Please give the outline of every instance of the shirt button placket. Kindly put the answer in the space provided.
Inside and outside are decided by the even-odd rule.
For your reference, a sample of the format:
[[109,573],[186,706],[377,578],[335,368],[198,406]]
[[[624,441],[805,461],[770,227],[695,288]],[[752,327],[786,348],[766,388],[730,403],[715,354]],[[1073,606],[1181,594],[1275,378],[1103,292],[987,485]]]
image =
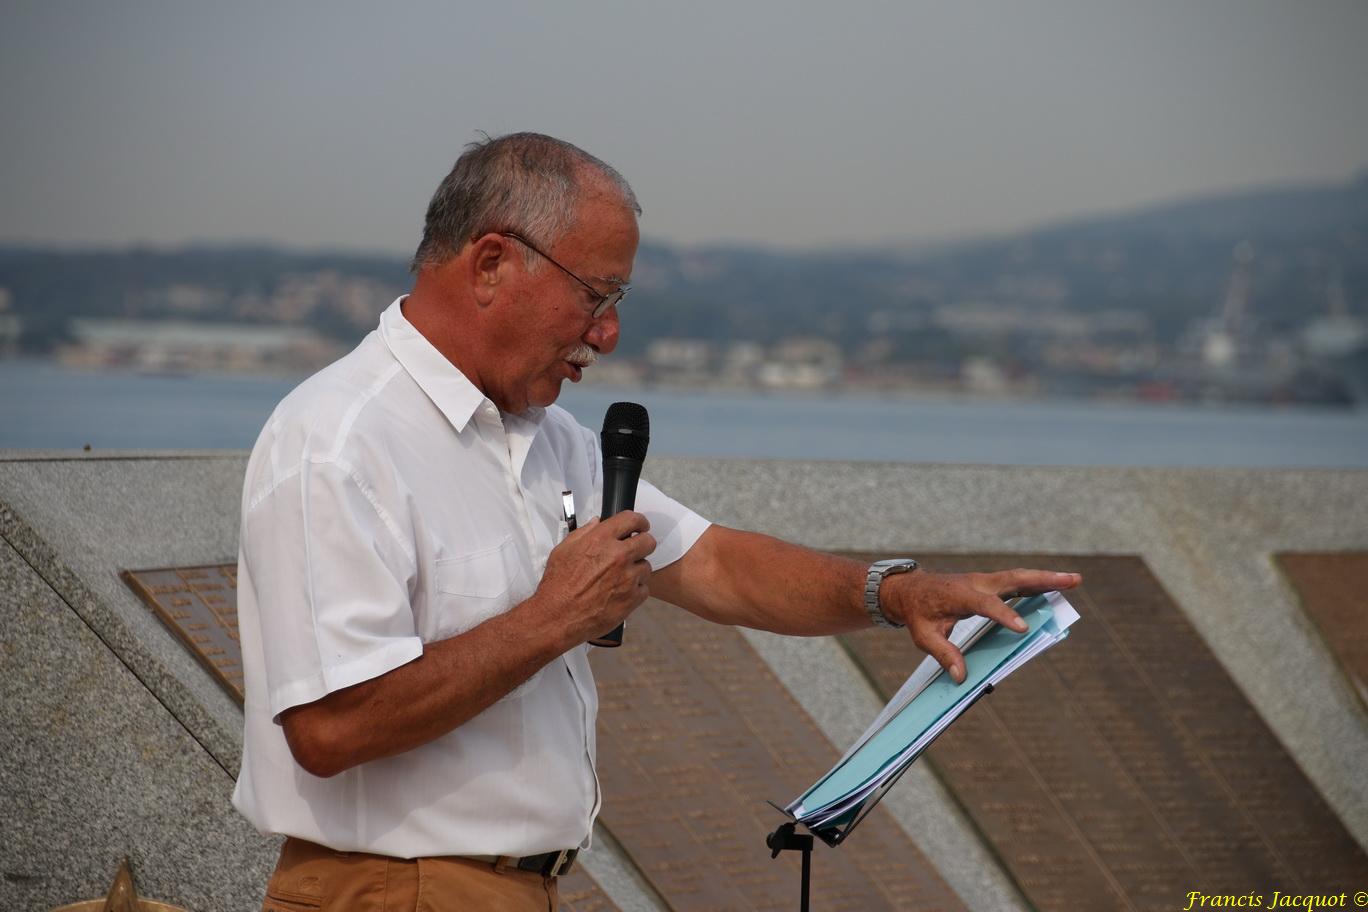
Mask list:
[[507,490],[511,499],[517,506],[516,514],[527,546],[527,554],[536,554],[535,541],[529,517],[525,498],[520,483],[514,475],[512,446],[502,416],[492,403],[486,402],[481,408],[481,412],[488,420],[500,440],[499,456]]

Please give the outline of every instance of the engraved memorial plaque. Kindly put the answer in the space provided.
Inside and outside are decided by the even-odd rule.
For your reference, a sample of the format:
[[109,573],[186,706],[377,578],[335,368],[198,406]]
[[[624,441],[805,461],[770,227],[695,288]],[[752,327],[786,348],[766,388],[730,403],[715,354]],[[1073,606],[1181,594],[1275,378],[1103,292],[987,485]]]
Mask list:
[[[1057,567],[1083,572],[1086,586],[1068,594],[1082,616],[1066,642],[1022,668],[948,730],[923,757],[950,787],[1033,906],[1042,910],[1129,909],[1144,912],[1184,908],[1189,890],[1213,894],[1354,892],[1368,876],[1368,858],[1247,701],[1161,586],[1138,557],[981,556],[924,558],[931,570],[956,571],[1026,566]],[[905,633],[870,630],[841,638],[886,697],[892,695],[921,657]]]
[[126,571],[121,575],[131,588],[143,598],[167,627],[178,636],[210,673],[241,706],[244,696],[241,648],[238,633],[236,595],[236,564]]
[[[791,909],[797,904],[799,860],[793,852],[772,861],[764,837],[786,819],[764,801],[786,802],[832,765],[839,755],[737,631],[702,621],[680,609],[651,600],[632,615],[624,649],[591,652],[600,698],[598,765],[603,791],[602,821],[673,911]],[[846,846],[832,850],[819,843],[813,856],[812,907],[827,910],[964,909],[961,903],[904,833],[878,808]]]
[[1368,552],[1336,552],[1332,553],[1282,553],[1275,556],[1280,568],[1289,580],[1300,598],[1303,609],[1315,624],[1331,652],[1337,659],[1356,687],[1361,698],[1368,704]]

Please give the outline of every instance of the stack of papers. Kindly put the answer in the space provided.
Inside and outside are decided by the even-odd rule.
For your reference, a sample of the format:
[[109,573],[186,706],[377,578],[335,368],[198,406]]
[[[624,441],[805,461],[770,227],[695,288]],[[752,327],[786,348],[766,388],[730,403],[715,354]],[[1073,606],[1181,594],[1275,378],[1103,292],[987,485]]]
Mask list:
[[1016,633],[980,616],[958,622],[949,638],[964,654],[966,679],[957,685],[932,657],[927,657],[837,764],[806,791],[782,810],[833,846],[869,811],[915,759],[980,697],[1027,662],[1069,636],[1068,629],[1080,615],[1059,592],[1052,592],[1019,601],[1014,607],[1029,627],[1025,633]]

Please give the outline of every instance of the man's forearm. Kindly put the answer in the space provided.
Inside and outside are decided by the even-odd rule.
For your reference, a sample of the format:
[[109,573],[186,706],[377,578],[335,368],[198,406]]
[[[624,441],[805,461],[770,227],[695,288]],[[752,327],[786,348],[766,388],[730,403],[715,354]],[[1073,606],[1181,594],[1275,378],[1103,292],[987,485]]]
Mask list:
[[376,678],[333,693],[313,703],[286,710],[281,719],[291,751],[301,766],[314,775],[328,777],[370,760],[396,755],[445,735],[500,699],[575,644],[553,623],[547,623],[549,613],[533,599],[458,636],[427,644],[419,658]]
[[[827,635],[872,625],[864,604],[864,586],[868,568],[866,564],[793,545],[771,537],[713,525],[683,558],[651,576],[652,594],[715,622],[742,625],[791,635]],[[1019,632],[1026,630],[1023,621],[1002,599],[1076,587],[1082,576],[1066,572],[1017,569],[984,573],[942,574],[920,571],[887,577],[880,590],[880,603],[888,619],[905,625],[914,644],[937,660],[958,682],[964,678],[963,656],[948,638],[957,621],[978,614]]]
[[863,588],[867,564],[799,546],[765,535],[715,525],[709,528],[684,558],[652,575],[652,594],[713,622],[741,625],[788,635],[817,636],[835,634],[871,625],[863,606]]

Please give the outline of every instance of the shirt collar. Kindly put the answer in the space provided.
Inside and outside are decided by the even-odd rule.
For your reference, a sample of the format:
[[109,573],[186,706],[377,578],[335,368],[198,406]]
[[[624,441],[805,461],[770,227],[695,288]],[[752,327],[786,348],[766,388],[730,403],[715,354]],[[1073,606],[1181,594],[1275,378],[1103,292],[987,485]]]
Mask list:
[[[380,336],[395,358],[459,433],[463,430],[477,410],[486,402],[493,404],[459,369],[435,348],[404,316],[401,307],[408,295],[402,295],[382,313],[379,326]],[[533,406],[516,417],[540,427],[546,409]]]

